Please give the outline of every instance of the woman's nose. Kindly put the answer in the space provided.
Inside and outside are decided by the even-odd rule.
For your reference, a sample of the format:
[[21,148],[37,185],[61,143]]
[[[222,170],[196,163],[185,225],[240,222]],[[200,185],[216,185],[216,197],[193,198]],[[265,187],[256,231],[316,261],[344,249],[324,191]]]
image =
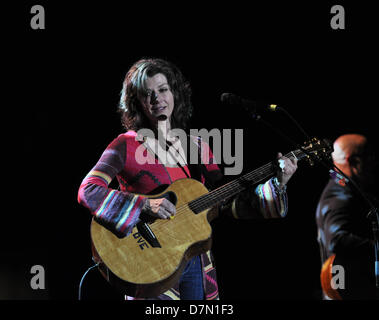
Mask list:
[[151,104],[155,103],[157,102],[159,97],[158,92],[152,91],[150,99]]

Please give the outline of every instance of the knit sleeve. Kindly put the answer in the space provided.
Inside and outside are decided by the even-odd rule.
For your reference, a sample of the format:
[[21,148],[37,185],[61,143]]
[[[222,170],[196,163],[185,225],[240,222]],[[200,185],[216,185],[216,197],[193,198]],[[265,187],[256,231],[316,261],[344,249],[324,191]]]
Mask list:
[[144,197],[136,194],[120,191],[110,188],[109,185],[116,175],[124,169],[126,156],[126,140],[125,136],[121,135],[111,142],[101,156],[99,160],[93,168],[87,175],[81,183],[78,194],[78,202],[85,207],[88,208],[97,221],[119,237],[127,236],[132,230],[139,220],[139,216],[145,201]]
[[277,179],[274,177],[262,184],[260,184],[254,189],[249,189],[239,194],[229,203],[221,209],[224,213],[237,219],[265,219],[286,217],[288,209],[288,202],[287,193],[284,191],[279,191]]
[[288,201],[287,194],[285,190],[281,191],[279,189],[279,183],[276,177],[269,179],[266,183],[258,185],[255,190],[254,195],[258,198],[259,210],[263,217],[264,218],[281,218],[287,216],[288,206]]

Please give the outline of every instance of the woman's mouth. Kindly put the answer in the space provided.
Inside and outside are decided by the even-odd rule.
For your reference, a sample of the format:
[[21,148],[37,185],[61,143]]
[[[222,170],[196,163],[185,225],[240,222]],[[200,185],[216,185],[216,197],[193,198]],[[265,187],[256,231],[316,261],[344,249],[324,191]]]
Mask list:
[[156,106],[151,108],[152,112],[156,112],[154,113],[160,112],[166,109],[166,106]]

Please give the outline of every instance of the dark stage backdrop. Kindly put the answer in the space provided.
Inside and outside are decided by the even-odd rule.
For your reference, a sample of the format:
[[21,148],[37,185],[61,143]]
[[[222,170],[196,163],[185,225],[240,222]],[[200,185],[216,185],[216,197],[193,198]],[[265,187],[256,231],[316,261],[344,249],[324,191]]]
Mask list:
[[[330,25],[332,3],[253,4],[223,3],[208,5],[189,2],[120,5],[109,2],[38,2],[45,7],[46,30],[32,30],[30,26],[30,8],[37,3],[32,2],[10,9],[12,18],[8,24],[4,60],[7,79],[6,93],[11,96],[3,106],[3,127],[8,128],[3,136],[5,165],[3,169],[5,191],[1,238],[0,299],[76,299],[80,278],[91,263],[89,228],[91,218],[89,212],[77,204],[77,190],[82,180],[94,165],[104,149],[123,130],[116,110],[123,78],[129,67],[141,57],[160,57],[176,63],[192,85],[195,110],[191,128],[223,128],[244,129],[244,173],[273,159],[278,151],[287,152],[295,148],[285,140],[262,125],[250,119],[242,109],[228,107],[219,103],[222,92],[232,92],[247,98],[280,104],[290,112],[310,135],[333,140],[341,134],[355,132],[367,135],[376,144],[378,51],[374,44],[374,24],[371,10],[362,4],[345,5],[346,30],[333,30]],[[221,297],[225,299],[318,299],[320,291],[319,278],[320,262],[314,217],[317,201],[328,178],[328,171],[320,166],[311,167],[301,162],[298,170],[288,185],[289,209],[287,218],[273,221],[233,221],[222,217],[213,223],[214,237],[213,249],[216,260]],[[301,144],[305,138],[284,115],[264,113],[263,118]],[[30,286],[32,265],[42,265],[46,273],[46,290],[32,290]]]

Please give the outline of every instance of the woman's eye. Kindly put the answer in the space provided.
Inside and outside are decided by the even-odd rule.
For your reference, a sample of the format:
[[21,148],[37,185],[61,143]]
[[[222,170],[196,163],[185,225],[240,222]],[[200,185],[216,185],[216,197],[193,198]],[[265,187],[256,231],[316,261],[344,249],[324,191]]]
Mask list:
[[[150,98],[153,94],[154,91],[146,91],[144,95],[145,95],[146,98]],[[160,93],[164,93],[170,89],[165,87],[163,88],[158,89],[159,94]]]

